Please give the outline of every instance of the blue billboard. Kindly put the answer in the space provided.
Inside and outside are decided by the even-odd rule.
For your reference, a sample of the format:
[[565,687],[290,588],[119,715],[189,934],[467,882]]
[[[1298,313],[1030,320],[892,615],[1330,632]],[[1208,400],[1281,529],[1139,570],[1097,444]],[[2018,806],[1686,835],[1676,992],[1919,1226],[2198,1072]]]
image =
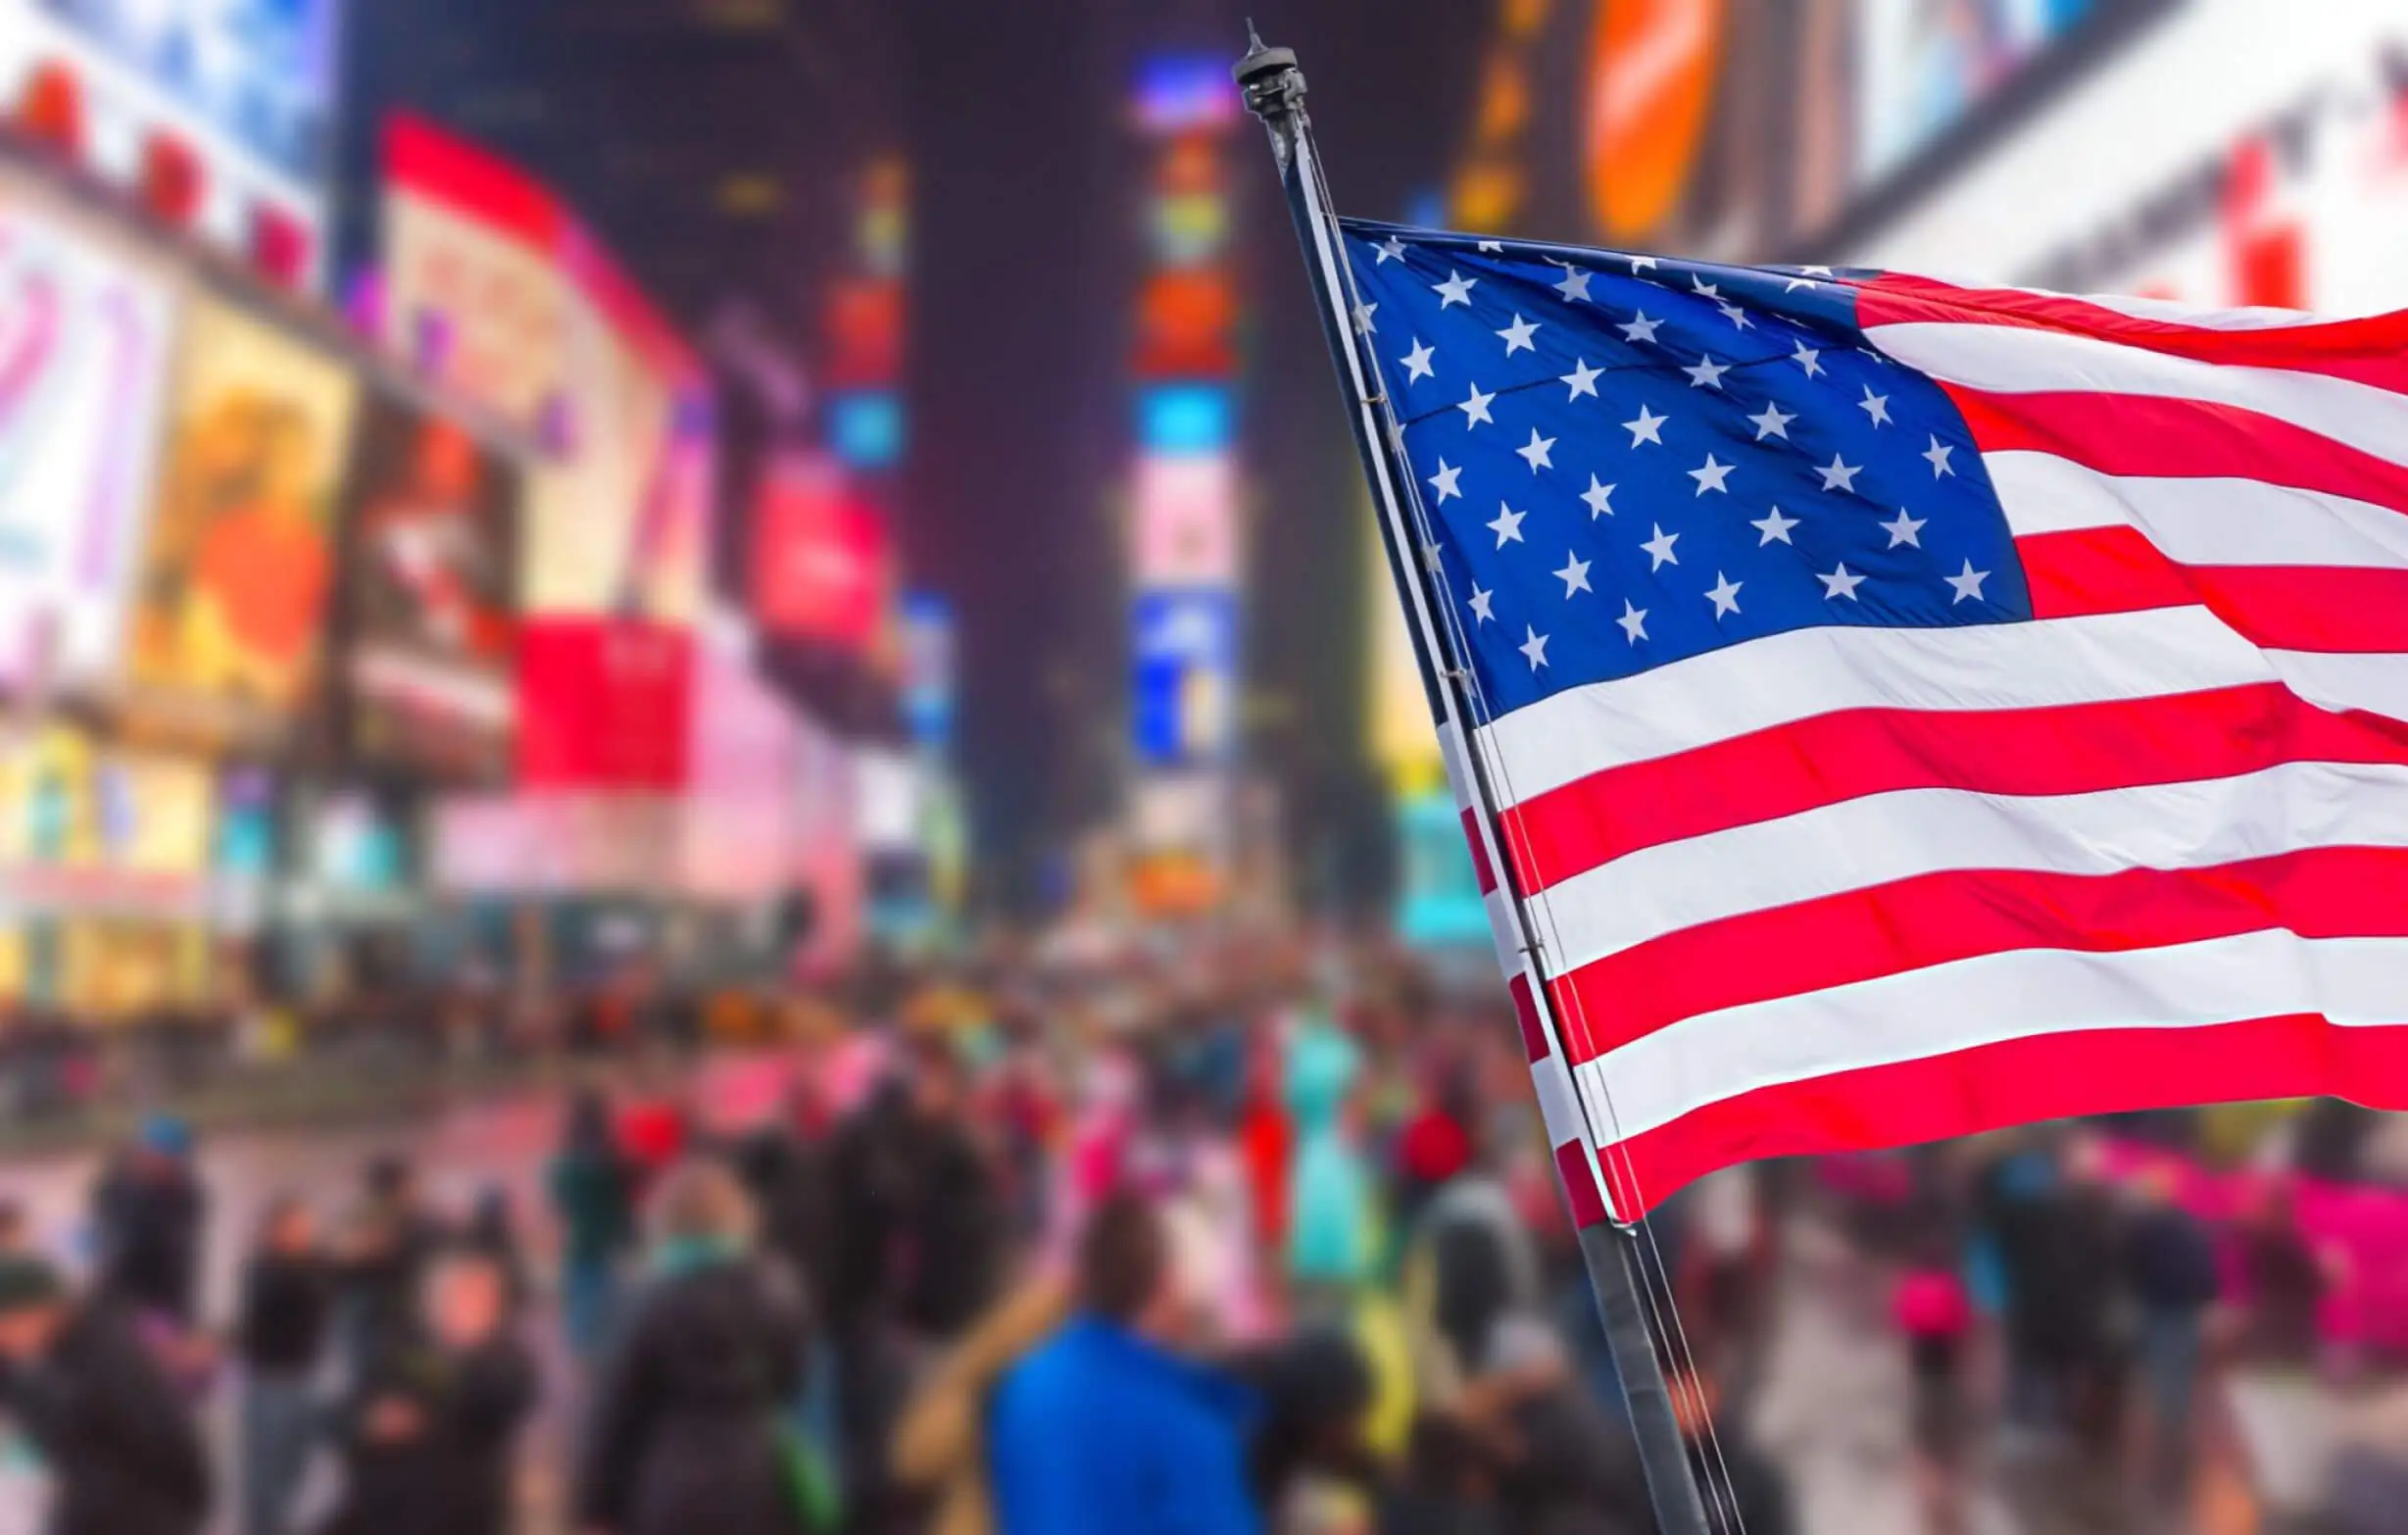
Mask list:
[[1132,740],[1137,760],[1147,767],[1196,766],[1225,760],[1234,745],[1239,661],[1238,601],[1233,591],[1208,589],[1182,589],[1140,592],[1132,604]]

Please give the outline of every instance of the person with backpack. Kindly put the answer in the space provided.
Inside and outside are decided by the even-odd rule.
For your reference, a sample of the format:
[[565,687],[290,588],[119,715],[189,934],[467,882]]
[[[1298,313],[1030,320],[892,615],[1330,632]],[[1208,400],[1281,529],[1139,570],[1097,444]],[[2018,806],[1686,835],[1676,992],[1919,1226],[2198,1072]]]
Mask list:
[[573,1497],[578,1529],[605,1535],[815,1535],[826,1513],[823,1488],[788,1417],[805,1374],[811,1320],[802,1288],[782,1266],[754,1252],[756,1213],[735,1174],[715,1161],[693,1160],[671,1170],[658,1193],[653,1278],[635,1302],[605,1362]]

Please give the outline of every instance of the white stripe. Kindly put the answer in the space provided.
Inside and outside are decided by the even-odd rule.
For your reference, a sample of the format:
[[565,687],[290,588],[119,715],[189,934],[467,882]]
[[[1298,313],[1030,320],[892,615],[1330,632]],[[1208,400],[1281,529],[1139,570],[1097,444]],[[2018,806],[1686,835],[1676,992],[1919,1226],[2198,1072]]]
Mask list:
[[2270,650],[2262,653],[2292,691],[2317,706],[2334,710],[2361,710],[2408,722],[2408,658],[2389,653],[2330,653]]
[[2408,767],[2307,763],[2290,763],[2229,777],[2053,796],[2005,796],[1951,789],[1914,789],[1868,796],[1635,851],[1552,885],[1532,903],[1546,916],[1547,974],[1554,976],[1641,943],[1704,922],[1934,872],[1992,868],[2100,875],[2134,867],[2184,869],[2329,845],[2408,847]]
[[2299,371],[2193,361],[2091,337],[2028,327],[1974,323],[1911,322],[1869,327],[1867,337],[1884,353],[1938,379],[1995,393],[2096,391],[2105,394],[2169,398],[2222,404],[2253,410],[2391,462],[2408,464],[2408,396],[2348,379]]
[[2408,515],[2357,499],[2235,477],[2116,476],[2045,452],[2015,450],[1982,455],[2015,536],[2110,526],[2135,526],[2173,561],[2193,566],[2408,568]]
[[1551,1054],[1548,1058],[1532,1065],[1532,1075],[1548,1144],[1551,1148],[1574,1139],[1589,1145],[1591,1137],[1571,1072],[1565,1068],[1560,1054]]
[[1918,1060],[2007,1040],[2098,1028],[2192,1027],[2292,1014],[2321,1014],[2341,1025],[2408,1022],[2408,938],[2305,939],[2280,928],[2180,945],[2109,954],[2047,950],[2002,953],[1695,1016],[1632,1042],[1580,1068],[1596,1075],[1625,1137],[1654,1129],[1708,1104],[1753,1090],[1840,1072]]
[[[2313,312],[2264,306],[2216,309],[2200,308],[2171,300],[2113,294],[2072,295],[2029,287],[2010,290],[2052,299],[2069,299],[2132,317],[2210,330],[2243,330],[2308,327],[2330,322]],[[1960,286],[1982,287],[1979,282]]]
[[1981,711],[2093,703],[2277,680],[2274,668],[2260,653],[2202,608],[2166,609],[1939,630],[1835,626],[1798,629],[1679,661],[1628,677],[1571,688],[1513,711],[1482,728],[1501,767],[1496,785],[1501,809],[1595,773],[1839,711],[1871,708]]

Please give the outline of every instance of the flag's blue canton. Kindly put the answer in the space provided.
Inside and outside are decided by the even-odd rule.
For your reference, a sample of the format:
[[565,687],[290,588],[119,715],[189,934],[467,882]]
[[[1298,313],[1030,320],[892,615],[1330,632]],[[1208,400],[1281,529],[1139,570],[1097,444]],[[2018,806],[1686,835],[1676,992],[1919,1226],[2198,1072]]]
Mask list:
[[1781,272],[1439,234],[1349,221],[1345,230],[1362,300],[1352,322],[1370,335],[1425,508],[1431,513],[1450,600],[1492,717],[1571,686],[1634,673],[1724,646],[1813,625],[1948,626],[2029,619],[2031,601],[2006,521],[1962,417],[1930,378],[1871,351],[1855,322],[1854,290],[1819,268]]

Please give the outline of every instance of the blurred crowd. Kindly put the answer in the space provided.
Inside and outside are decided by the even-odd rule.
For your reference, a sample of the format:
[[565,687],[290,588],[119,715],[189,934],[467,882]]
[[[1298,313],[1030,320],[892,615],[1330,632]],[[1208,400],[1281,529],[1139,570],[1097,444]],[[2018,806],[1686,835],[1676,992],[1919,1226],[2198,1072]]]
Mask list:
[[[227,1315],[202,1306],[214,1208],[207,1147],[164,1114],[108,1161],[72,1234],[0,1210],[0,1535],[437,1535],[564,1530],[586,1535],[1052,1535],[1103,1531],[1303,1535],[1639,1532],[1653,1528],[1638,1461],[1510,1018],[1391,956],[1277,949],[1054,970],[1018,964],[848,1000],[786,998],[775,1043],[645,1073],[603,1052],[572,1065],[535,1199],[433,1200],[409,1156],[371,1158],[347,1194],[276,1192],[245,1246]],[[1891,1354],[1905,1389],[1895,1406],[1926,1529],[1956,1535],[1999,1480],[2095,1494],[2111,1528],[2223,1530],[2226,1503],[2348,1528],[2353,1508],[2399,1508],[2402,1458],[2370,1441],[2296,1470],[2299,1415],[2341,1390],[2380,1399],[2397,1341],[2330,1204],[2377,1198],[2369,1152],[2389,1122],[2324,1105],[2251,1119],[2238,1157],[2190,1114],[2043,1130],[1892,1157],[1734,1169],[1686,1190],[1649,1223],[1645,1267],[1684,1324],[1664,1345],[1677,1406],[1717,1534],[1785,1535],[1803,1526],[1797,1475],[1770,1449],[1787,1313],[1818,1306]],[[1829,1293],[1800,1302],[1801,1247],[1820,1253]]]

